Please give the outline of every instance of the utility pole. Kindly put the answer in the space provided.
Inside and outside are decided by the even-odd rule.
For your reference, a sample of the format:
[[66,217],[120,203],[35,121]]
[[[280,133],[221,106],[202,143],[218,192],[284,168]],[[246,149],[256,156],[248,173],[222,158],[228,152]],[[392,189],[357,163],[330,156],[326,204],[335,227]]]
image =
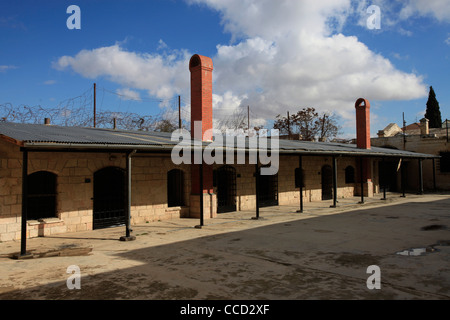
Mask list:
[[95,129],[96,125],[96,83],[94,83],[94,90],[93,94],[94,92],[93,105],[93,110],[94,108],[93,113],[94,113],[93,116],[93,125]]
[[179,94],[178,99],[178,103],[179,119],[179,129],[183,128],[182,127],[181,114],[181,98]]
[[250,131],[250,116],[249,105],[247,108],[248,123],[248,131]]
[[403,148],[405,151],[406,147],[406,124],[404,116],[404,111],[403,114]]
[[287,114],[287,118],[288,134],[288,138],[290,141],[291,137],[290,124],[290,115],[288,110]]

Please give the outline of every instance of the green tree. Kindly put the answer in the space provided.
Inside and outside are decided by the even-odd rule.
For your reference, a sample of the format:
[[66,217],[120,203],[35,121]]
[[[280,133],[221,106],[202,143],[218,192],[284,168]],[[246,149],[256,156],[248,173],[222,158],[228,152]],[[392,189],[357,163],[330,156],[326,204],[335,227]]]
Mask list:
[[430,88],[429,97],[426,105],[427,107],[426,111],[425,116],[429,121],[429,127],[432,128],[441,128],[442,126],[442,121],[439,103],[436,98],[436,95],[432,86]]

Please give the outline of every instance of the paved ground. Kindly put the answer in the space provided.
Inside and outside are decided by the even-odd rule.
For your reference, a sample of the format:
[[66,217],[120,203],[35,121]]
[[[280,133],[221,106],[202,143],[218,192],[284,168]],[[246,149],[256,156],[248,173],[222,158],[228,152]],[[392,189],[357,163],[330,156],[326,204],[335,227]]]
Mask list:
[[[21,242],[0,243],[0,299],[220,299],[302,300],[311,299],[394,299],[398,300],[421,299],[450,299],[450,195],[409,196],[405,199],[392,194],[387,201],[380,201],[378,196],[362,206],[355,203],[360,199],[340,200],[338,209],[329,208],[330,202],[307,203],[305,213],[296,213],[297,208],[287,206],[261,209],[261,220],[252,220],[254,212],[243,212],[224,214],[213,220],[206,220],[206,226],[199,230],[194,227],[200,222],[191,218],[144,224],[132,228],[137,241],[123,242],[117,240],[124,234],[124,227],[61,235],[27,240],[29,251],[36,256],[63,255],[22,260],[11,259],[10,255],[19,251]],[[377,265],[381,272],[381,289],[368,290],[367,285],[367,267]],[[79,266],[81,273],[81,290],[68,290],[66,281],[71,275],[66,270],[71,265]],[[427,252],[419,256],[408,255],[408,249],[427,248]]]

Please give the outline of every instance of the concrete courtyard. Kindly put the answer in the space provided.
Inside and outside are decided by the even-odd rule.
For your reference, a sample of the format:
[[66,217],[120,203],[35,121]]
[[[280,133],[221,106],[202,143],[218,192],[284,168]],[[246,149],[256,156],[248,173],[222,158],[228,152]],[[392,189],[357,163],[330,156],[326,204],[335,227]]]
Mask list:
[[[260,209],[260,220],[254,220],[255,212],[236,212],[219,215],[218,219],[206,220],[203,229],[194,228],[200,222],[195,219],[178,219],[132,226],[136,241],[122,242],[117,239],[125,233],[124,227],[106,229],[36,238],[27,240],[27,247],[34,259],[11,259],[12,255],[20,251],[20,242],[0,242],[0,299],[122,299],[126,300],[147,299],[172,300],[354,300],[358,299],[409,300],[449,300],[450,294],[450,194],[410,195],[403,199],[397,194],[388,194],[388,200],[380,200],[380,195],[366,201],[365,205],[358,204],[359,198],[339,200],[338,208],[330,208],[331,202],[306,203],[304,213],[297,213],[294,205]],[[381,288],[369,290],[366,282],[371,275],[366,269],[372,265],[378,266],[380,271]],[[68,290],[67,280],[72,274],[67,272],[69,266],[78,266],[81,273],[80,289]]]

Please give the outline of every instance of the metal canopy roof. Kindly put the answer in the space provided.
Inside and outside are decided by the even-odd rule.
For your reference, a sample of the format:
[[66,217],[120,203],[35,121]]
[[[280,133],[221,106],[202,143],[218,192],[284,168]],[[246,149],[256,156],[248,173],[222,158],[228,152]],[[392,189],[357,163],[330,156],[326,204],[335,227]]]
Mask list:
[[[177,145],[179,141],[171,141],[171,133],[150,132],[142,131],[131,131],[97,128],[67,127],[37,124],[27,124],[4,122],[0,122],[0,138],[19,146],[35,150],[59,150],[63,149],[69,152],[88,149],[105,150],[113,149],[120,150],[154,151],[167,152]],[[356,156],[410,158],[438,158],[438,156],[407,151],[376,147],[369,149],[359,149],[355,144],[348,144],[325,142],[315,142],[279,139],[279,154],[288,154],[321,155],[344,156]],[[257,150],[249,148],[249,141],[247,138],[245,148],[248,152]],[[203,147],[207,146],[210,142],[204,142]],[[242,150],[235,146],[234,150]]]

